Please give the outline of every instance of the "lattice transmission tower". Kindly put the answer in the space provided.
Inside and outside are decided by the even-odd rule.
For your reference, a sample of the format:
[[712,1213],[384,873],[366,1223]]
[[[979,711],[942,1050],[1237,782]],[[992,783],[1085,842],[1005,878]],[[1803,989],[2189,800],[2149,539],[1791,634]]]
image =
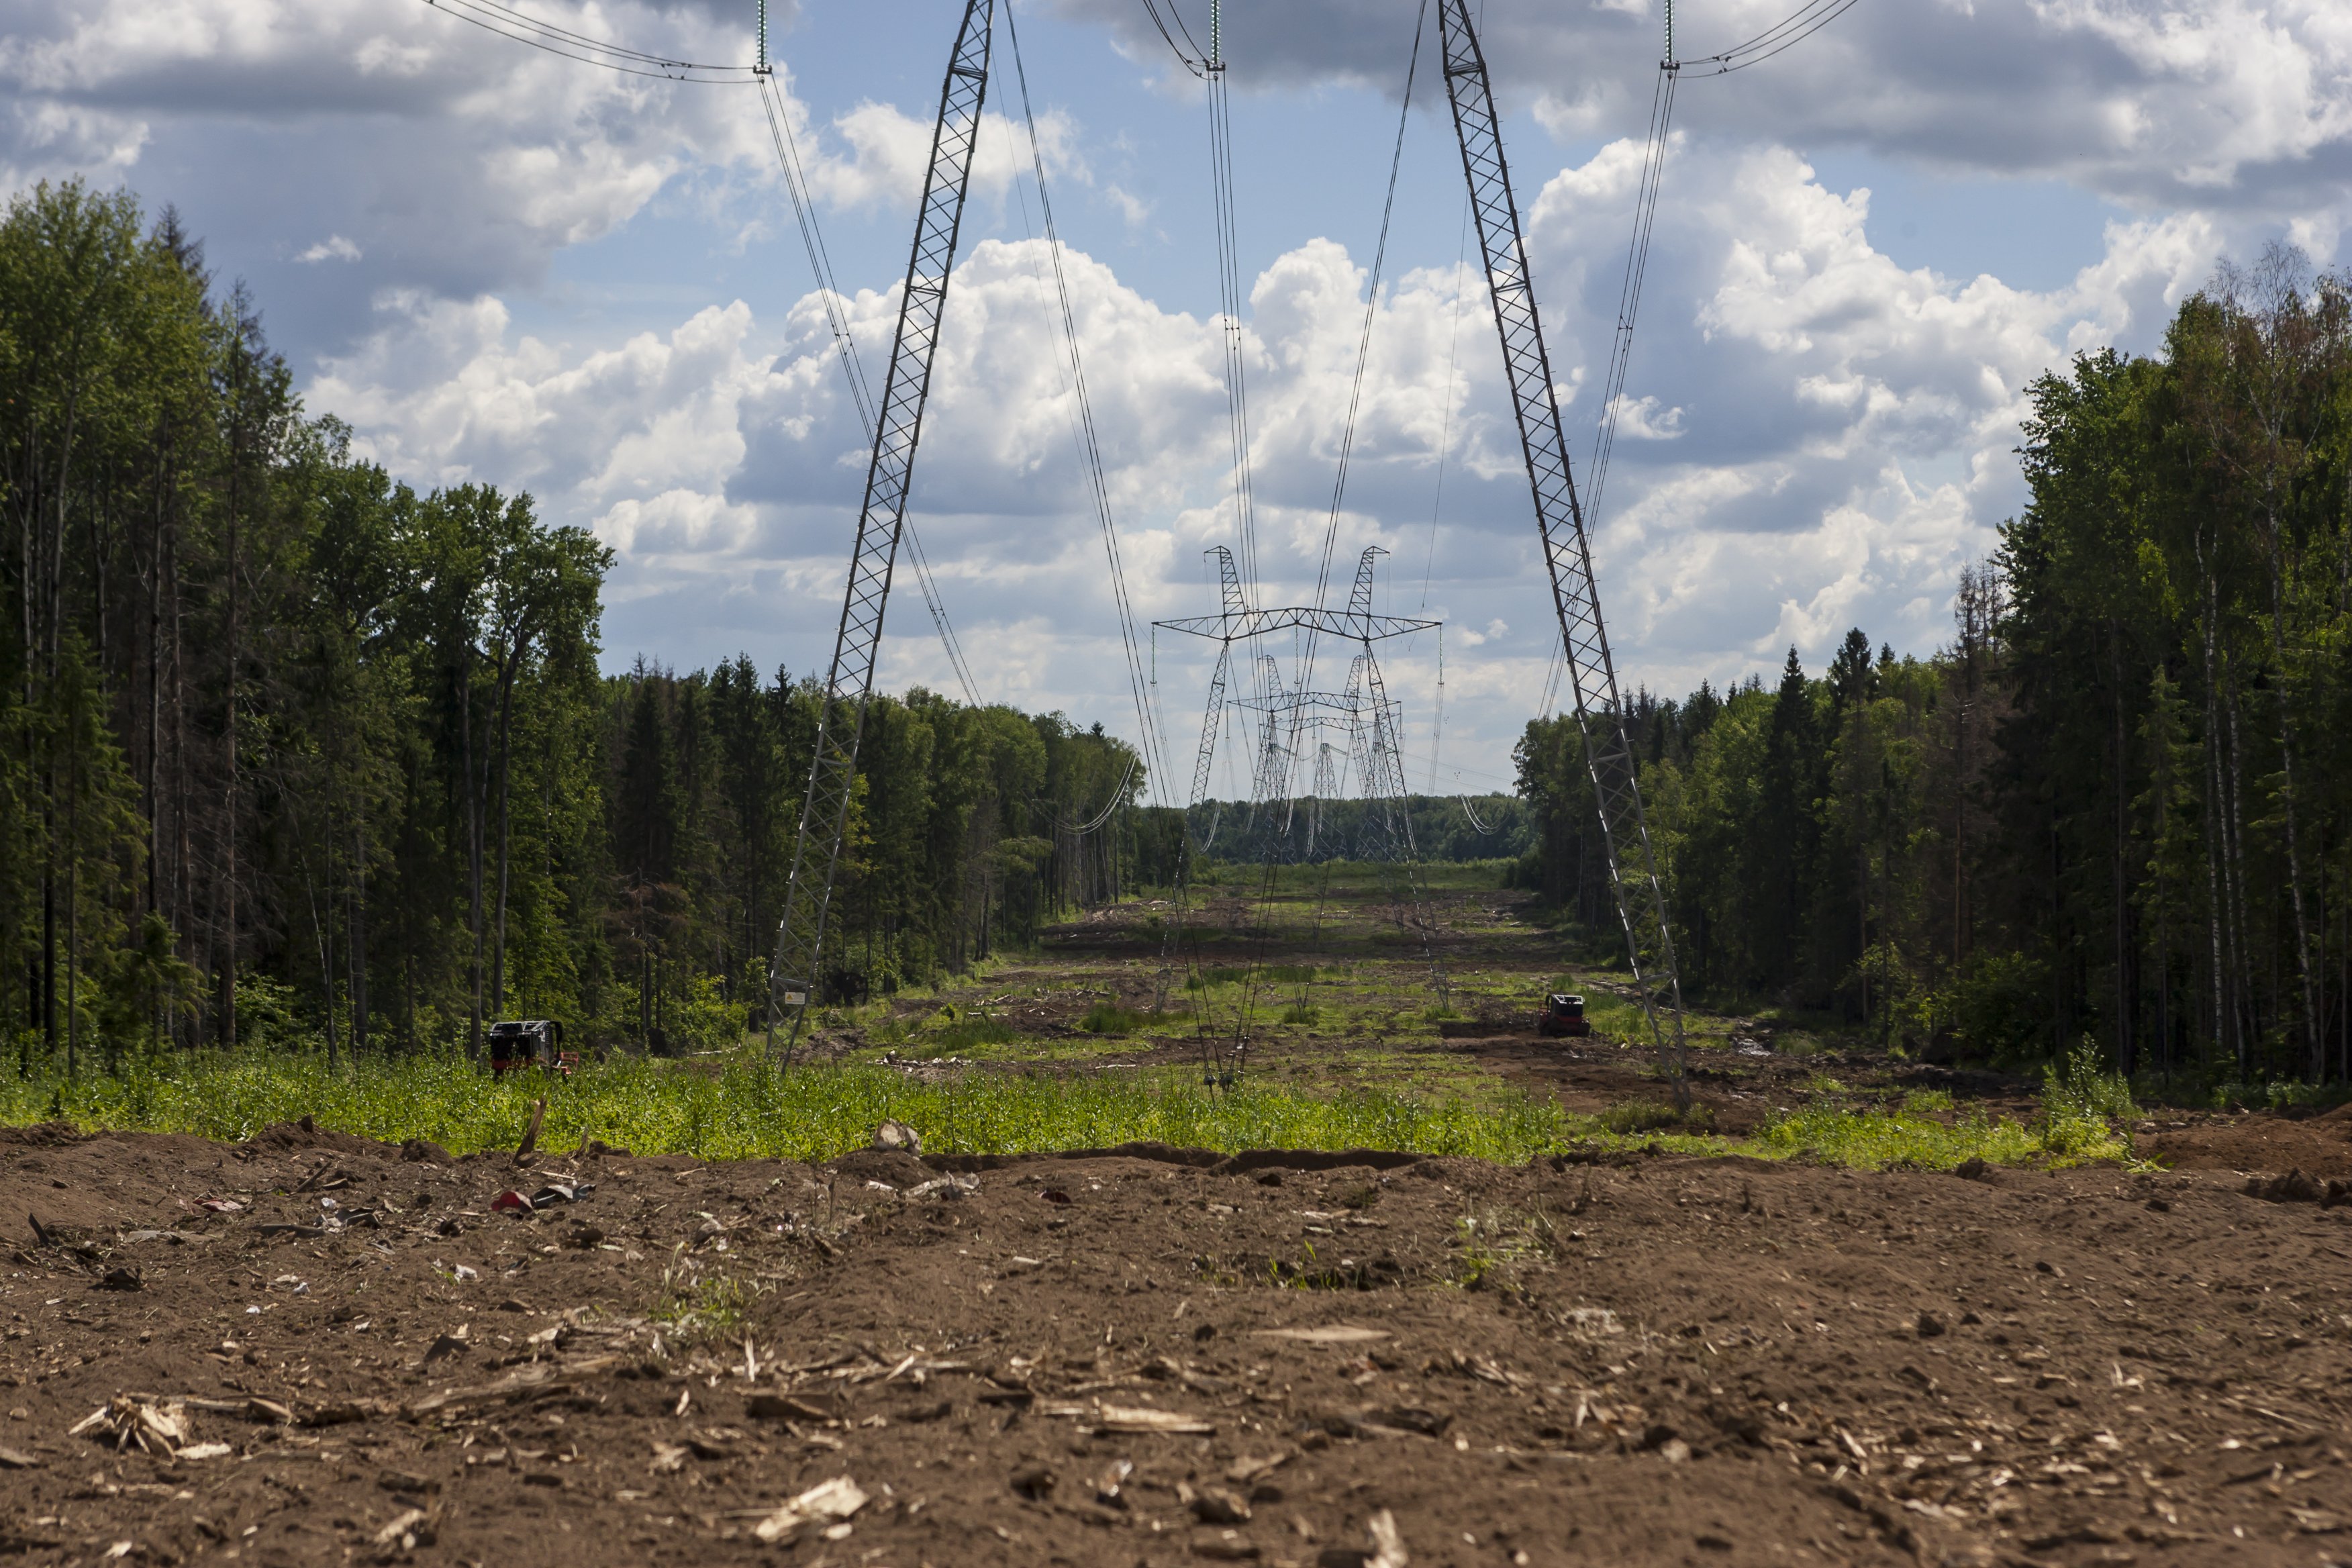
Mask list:
[[1687,1104],[1685,1034],[1677,968],[1665,903],[1647,829],[1622,700],[1594,582],[1585,523],[1577,493],[1486,65],[1466,0],[1440,0],[1446,82],[1564,649],[1564,660],[1596,799],[1611,881],[1641,1005],[1680,1105]]
[[835,647],[820,708],[819,728],[770,975],[769,1040],[772,1052],[781,1027],[785,1064],[825,981],[823,961],[833,893],[890,584],[905,521],[908,490],[988,81],[994,0],[969,0],[946,72],[926,179]]

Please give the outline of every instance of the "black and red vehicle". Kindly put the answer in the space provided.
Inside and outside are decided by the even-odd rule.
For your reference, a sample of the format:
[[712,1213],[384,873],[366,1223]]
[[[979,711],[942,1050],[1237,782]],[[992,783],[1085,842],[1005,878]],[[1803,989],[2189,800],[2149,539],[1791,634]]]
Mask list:
[[1579,994],[1553,993],[1548,995],[1544,1005],[1538,1012],[1536,1022],[1538,1034],[1547,1037],[1587,1037],[1591,1031],[1584,1015],[1584,998]]
[[578,1064],[578,1052],[563,1049],[562,1024],[550,1020],[509,1020],[494,1023],[488,1033],[490,1068],[494,1078],[531,1067],[570,1077]]

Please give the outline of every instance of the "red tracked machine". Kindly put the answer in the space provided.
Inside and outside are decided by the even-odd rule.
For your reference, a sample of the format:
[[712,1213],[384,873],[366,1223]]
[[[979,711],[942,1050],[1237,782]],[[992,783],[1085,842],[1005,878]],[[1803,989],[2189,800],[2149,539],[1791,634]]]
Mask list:
[[560,1023],[550,1020],[510,1020],[495,1023],[488,1032],[490,1068],[494,1077],[502,1078],[510,1072],[534,1067],[570,1078],[578,1064],[578,1053],[562,1048],[562,1030]]
[[1584,999],[1580,994],[1555,993],[1548,995],[1544,1005],[1538,1012],[1536,1023],[1538,1033],[1546,1037],[1587,1037],[1591,1032],[1584,1013]]

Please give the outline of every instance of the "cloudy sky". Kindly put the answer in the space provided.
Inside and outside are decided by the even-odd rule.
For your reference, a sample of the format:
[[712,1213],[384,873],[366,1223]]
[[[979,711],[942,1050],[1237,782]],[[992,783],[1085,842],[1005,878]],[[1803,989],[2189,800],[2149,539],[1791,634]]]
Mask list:
[[[2013,455],[2024,384],[2095,345],[2153,351],[2172,307],[2225,258],[2284,237],[2333,265],[2352,196],[2352,8],[2336,0],[1863,0],[1822,33],[1753,70],[1685,78],[1616,454],[1592,550],[1623,681],[1673,693],[1775,669],[1790,644],[1815,668],[1850,627],[1918,653],[1947,638],[1952,584],[2022,499]],[[754,90],[624,78],[494,37],[425,0],[0,0],[0,178],[13,190],[70,174],[178,207],[222,278],[247,279],[312,408],[350,421],[367,452],[420,487],[471,479],[533,492],[547,516],[591,527],[618,552],[604,633],[610,668],[645,657],[687,669],[740,651],[805,673],[827,657],[866,458]],[[1500,786],[1557,641],[1444,100],[1426,50],[1414,92],[1337,550],[1383,545],[1381,607],[1445,621],[1443,732],[1435,638],[1388,648],[1416,788]],[[1022,42],[1131,595],[1143,619],[1208,613],[1203,549],[1234,538],[1203,91],[1152,29],[1140,0],[1021,0]],[[998,64],[913,489],[913,514],[982,697],[1138,729],[1073,409],[999,0]],[[1234,0],[1226,16],[1263,602],[1312,598],[1419,0]],[[1660,49],[1657,0],[1485,0],[1483,28],[1573,447],[1591,440]],[[950,0],[775,0],[770,41],[861,354],[879,385],[943,67],[961,8]],[[748,62],[754,0],[513,0],[578,33],[693,60]],[[1681,55],[1696,59],[1770,27],[1799,0],[1689,0],[1676,15]],[[1171,750],[1188,758],[1208,674],[1205,648],[1161,635],[1155,658]],[[882,680],[957,689],[920,600],[894,600]],[[1205,0],[1175,7],[1204,37]]]

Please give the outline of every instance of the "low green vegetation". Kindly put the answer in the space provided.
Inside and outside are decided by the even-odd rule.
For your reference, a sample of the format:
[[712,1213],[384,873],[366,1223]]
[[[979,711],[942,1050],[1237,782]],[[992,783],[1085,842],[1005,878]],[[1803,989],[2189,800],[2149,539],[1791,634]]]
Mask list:
[[[234,1141],[309,1114],[320,1126],[394,1142],[423,1137],[457,1154],[514,1147],[540,1094],[549,1100],[540,1146],[564,1152],[593,1137],[637,1153],[824,1160],[862,1145],[884,1118],[915,1126],[933,1152],[1015,1153],[1151,1141],[1218,1150],[1376,1148],[1516,1162],[1580,1147],[1808,1158],[1858,1168],[1948,1169],[1974,1157],[2002,1165],[2055,1165],[2132,1157],[2114,1122],[2133,1114],[2128,1090],[2080,1051],[2049,1079],[2041,1114],[2030,1122],[1950,1112],[1948,1096],[1916,1092],[1898,1108],[1857,1108],[1838,1097],[1780,1114],[1746,1141],[1713,1135],[1711,1118],[1644,1096],[1580,1117],[1498,1081],[1473,1078],[1339,1088],[1266,1071],[1225,1092],[1202,1087],[1190,1068],[975,1067],[917,1075],[871,1060],[806,1065],[779,1076],[753,1048],[688,1064],[622,1057],[587,1064],[569,1080],[526,1074],[492,1081],[454,1053],[331,1067],[319,1053],[206,1054],[81,1079],[0,1076],[0,1124],[61,1119],[83,1129],[182,1132]],[[914,1034],[901,1053],[932,1060],[1014,1037],[1002,1021],[968,1016]]]
[[966,1015],[933,1026],[905,1034],[903,1045],[897,1046],[898,1054],[925,1059],[965,1056],[1010,1043],[1017,1037],[1017,1031],[1005,1021],[982,1015]]
[[83,1128],[184,1132],[234,1141],[309,1113],[319,1125],[391,1142],[424,1137],[457,1153],[516,1146],[538,1094],[549,1096],[541,1147],[570,1150],[590,1136],[639,1153],[685,1153],[709,1158],[828,1159],[862,1145],[885,1117],[916,1127],[931,1151],[1003,1153],[1109,1145],[1145,1140],[1219,1150],[1381,1148],[1517,1162],[1570,1144],[1575,1129],[1559,1108],[1500,1087],[1480,1097],[1413,1095],[1368,1088],[1314,1095],[1267,1078],[1213,1093],[1182,1068],[1113,1073],[970,1070],[927,1081],[879,1064],[809,1065],[779,1076],[751,1051],[719,1063],[682,1065],[624,1058],[586,1066],[569,1081],[524,1075],[493,1082],[456,1055],[424,1056],[331,1069],[316,1054],[183,1058],[162,1069],[71,1081],[0,1078],[0,1123],[62,1119]]
[[759,1283],[728,1272],[704,1272],[701,1259],[695,1258],[681,1243],[664,1269],[652,1312],[653,1319],[681,1342],[706,1342],[732,1339],[740,1332],[762,1289]]
[[1970,1116],[1950,1124],[1908,1110],[1855,1110],[1824,1103],[1792,1110],[1771,1119],[1756,1135],[1757,1151],[1769,1156],[1813,1158],[1822,1163],[1855,1168],[1949,1170],[1974,1157],[1993,1164],[2024,1165],[2045,1163],[2045,1142],[2034,1129],[2017,1121]]
[[2043,1131],[2046,1146],[2053,1155],[2066,1162],[2129,1157],[2128,1146],[2115,1131],[2114,1121],[2136,1120],[2139,1114],[2127,1079],[2104,1069],[2103,1057],[2095,1042],[2086,1037],[2062,1062],[2045,1067],[2042,1096]]

